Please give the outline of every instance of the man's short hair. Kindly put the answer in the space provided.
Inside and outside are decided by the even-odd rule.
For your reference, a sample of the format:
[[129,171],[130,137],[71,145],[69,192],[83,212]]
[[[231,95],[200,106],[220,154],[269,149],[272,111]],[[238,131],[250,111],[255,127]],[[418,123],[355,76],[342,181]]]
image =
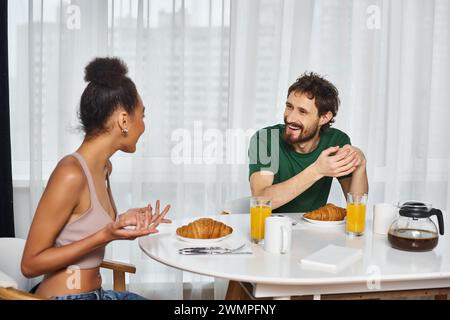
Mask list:
[[304,94],[310,99],[315,99],[315,104],[318,110],[319,116],[323,115],[330,111],[333,115],[330,121],[322,126],[320,130],[321,134],[325,130],[329,128],[333,122],[336,115],[340,104],[339,93],[337,89],[333,84],[316,73],[311,72],[302,74],[289,88],[288,93],[288,97],[292,92],[296,92]]

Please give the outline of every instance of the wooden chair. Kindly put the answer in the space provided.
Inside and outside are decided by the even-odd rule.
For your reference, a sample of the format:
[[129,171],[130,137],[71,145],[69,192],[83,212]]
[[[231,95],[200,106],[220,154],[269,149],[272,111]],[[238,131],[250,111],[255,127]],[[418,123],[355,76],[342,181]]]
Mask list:
[[[447,300],[450,292],[450,288],[433,288],[429,289],[406,290],[392,291],[381,291],[357,293],[326,294],[320,296],[320,300],[387,300],[409,298],[417,298],[434,297],[435,300]],[[253,294],[253,284],[246,282],[240,282],[232,281],[227,294],[227,300],[269,300],[273,298],[256,298]],[[311,295],[305,296],[292,296],[290,300],[314,300],[315,297]]]
[[[28,279],[23,276],[20,270],[20,264],[25,243],[25,239],[15,238],[0,238],[0,300],[41,300],[46,298],[27,292],[31,289],[33,284],[38,282],[37,279]],[[113,272],[113,288],[117,291],[125,291],[126,286],[125,281],[125,273],[135,273],[137,269],[133,265],[115,261],[104,260],[100,267],[112,270]]]

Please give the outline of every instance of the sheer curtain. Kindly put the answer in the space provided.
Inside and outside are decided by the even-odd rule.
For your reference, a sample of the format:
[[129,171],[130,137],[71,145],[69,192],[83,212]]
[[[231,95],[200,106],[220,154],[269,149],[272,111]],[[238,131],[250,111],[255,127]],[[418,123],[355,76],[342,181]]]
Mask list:
[[[324,75],[339,88],[342,103],[335,125],[349,134],[353,143],[364,151],[368,160],[370,203],[412,198],[431,202],[437,207],[448,210],[450,201],[450,131],[449,79],[450,69],[450,3],[445,0],[368,1],[364,0],[190,0],[72,0],[15,0],[8,3],[11,116],[16,235],[26,237],[35,208],[49,175],[59,159],[74,150],[82,140],[76,115],[79,99],[84,88],[83,69],[94,56],[118,55],[127,63],[147,109],[147,128],[134,155],[119,153],[113,157],[112,189],[120,211],[160,199],[172,204],[171,218],[217,214],[226,200],[249,195],[246,155],[248,138],[256,129],[282,121],[283,107],[288,86],[304,71],[314,71]],[[106,249],[109,258],[134,263],[139,271],[129,278],[129,289],[154,299],[223,298],[226,282],[182,272],[159,264],[145,257],[134,242],[115,242]],[[342,203],[344,197],[335,183],[330,201]]]

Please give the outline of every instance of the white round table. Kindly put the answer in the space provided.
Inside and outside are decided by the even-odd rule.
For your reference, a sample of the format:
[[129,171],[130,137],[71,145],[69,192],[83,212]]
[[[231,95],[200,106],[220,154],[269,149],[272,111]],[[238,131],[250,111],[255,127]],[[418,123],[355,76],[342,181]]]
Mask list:
[[[248,214],[210,216],[216,220],[221,221],[233,227],[233,235],[220,244],[229,246],[245,241],[254,254],[248,255],[214,255],[190,256],[178,254],[178,249],[195,246],[180,240],[175,236],[175,228],[197,219],[193,218],[174,221],[171,225],[161,225],[159,233],[139,239],[140,248],[150,257],[169,266],[194,273],[244,282],[253,283],[253,293],[255,297],[287,297],[301,295],[312,295],[317,297],[323,294],[348,293],[378,291],[391,291],[450,287],[450,239],[448,235],[440,236],[438,246],[432,251],[420,253],[400,251],[390,247],[386,236],[372,234],[371,220],[368,221],[364,236],[355,238],[347,236],[344,231],[345,226],[329,227],[320,227],[301,220],[299,214],[285,214],[300,222],[293,229],[292,250],[287,254],[274,254],[265,252],[262,245],[251,244],[249,230],[250,218]],[[360,260],[338,273],[306,269],[299,263],[301,259],[330,244],[345,247],[362,249],[363,255]],[[450,226],[449,221],[444,212],[446,225]]]

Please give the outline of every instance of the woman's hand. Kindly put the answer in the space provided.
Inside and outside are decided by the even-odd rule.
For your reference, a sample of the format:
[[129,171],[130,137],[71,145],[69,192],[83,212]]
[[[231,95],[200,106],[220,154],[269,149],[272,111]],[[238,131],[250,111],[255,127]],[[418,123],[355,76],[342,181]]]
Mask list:
[[[158,200],[157,199],[155,209],[155,213],[153,219],[149,219],[153,222],[157,220],[158,219],[160,219],[159,223],[170,223],[173,222],[169,219],[166,219],[164,218],[167,213],[170,209],[171,205],[166,205],[164,209],[161,213],[159,213],[160,209],[160,201]],[[150,217],[152,214],[152,208],[150,204],[149,206],[150,212]]]
[[160,214],[160,206],[159,199],[156,203],[155,213],[150,205],[143,208],[136,208],[130,209],[117,217],[116,221],[109,224],[105,227],[106,238],[108,242],[115,240],[131,240],[154,233],[158,232],[157,228],[160,223],[171,223],[170,219],[164,219],[170,208],[168,204]]

